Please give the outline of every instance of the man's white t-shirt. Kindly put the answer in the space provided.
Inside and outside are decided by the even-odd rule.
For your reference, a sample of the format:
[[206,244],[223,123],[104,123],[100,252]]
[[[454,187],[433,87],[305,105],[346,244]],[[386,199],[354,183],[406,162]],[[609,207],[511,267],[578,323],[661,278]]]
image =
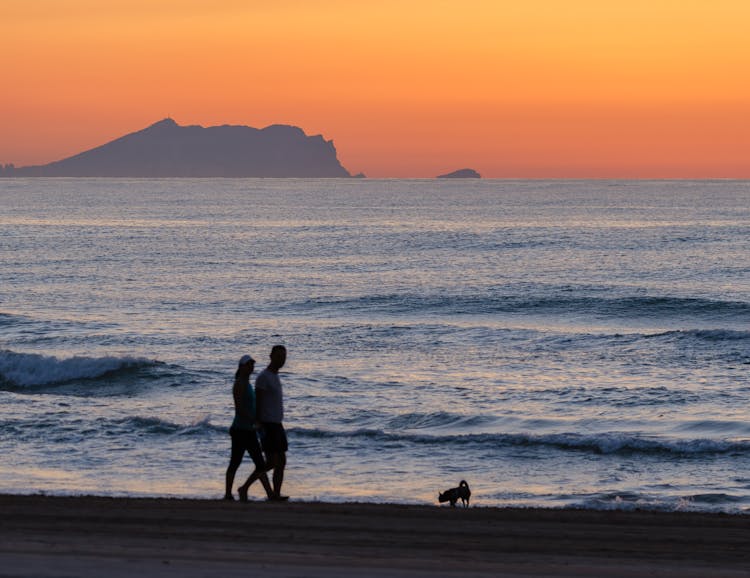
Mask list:
[[[257,416],[259,421],[263,422],[278,423],[282,423],[283,419],[283,398],[282,385],[278,374],[265,369],[258,376],[255,383],[257,410]],[[263,391],[262,397],[258,395],[258,391]]]

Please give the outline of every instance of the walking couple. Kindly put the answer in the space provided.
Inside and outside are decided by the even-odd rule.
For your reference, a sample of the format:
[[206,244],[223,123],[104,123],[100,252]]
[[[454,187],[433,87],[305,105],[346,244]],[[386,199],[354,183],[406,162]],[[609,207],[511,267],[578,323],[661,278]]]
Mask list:
[[[235,474],[247,450],[255,465],[255,469],[244,484],[238,487],[239,501],[247,502],[249,486],[259,479],[267,494],[268,500],[275,501],[287,501],[288,497],[281,494],[281,490],[286,462],[286,452],[288,448],[286,434],[282,424],[283,416],[283,401],[282,386],[277,372],[285,365],[287,353],[286,348],[281,345],[274,345],[271,351],[269,365],[257,377],[254,391],[249,379],[255,367],[255,360],[247,354],[240,359],[233,388],[235,415],[230,431],[232,441],[231,458],[226,474],[225,500],[233,500],[232,490]],[[273,486],[269,483],[267,472],[273,470]],[[259,433],[263,450],[258,440]]]

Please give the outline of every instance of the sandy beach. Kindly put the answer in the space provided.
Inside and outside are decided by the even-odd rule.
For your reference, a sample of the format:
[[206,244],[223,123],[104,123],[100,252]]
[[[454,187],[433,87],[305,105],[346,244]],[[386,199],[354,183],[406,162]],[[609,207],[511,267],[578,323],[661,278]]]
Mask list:
[[612,576],[680,576],[687,577],[750,576],[750,517],[712,514],[477,508],[470,509],[407,505],[365,504],[230,502],[203,500],[25,496],[1,495],[0,504],[0,576],[170,576],[252,576],[293,577],[348,576]]

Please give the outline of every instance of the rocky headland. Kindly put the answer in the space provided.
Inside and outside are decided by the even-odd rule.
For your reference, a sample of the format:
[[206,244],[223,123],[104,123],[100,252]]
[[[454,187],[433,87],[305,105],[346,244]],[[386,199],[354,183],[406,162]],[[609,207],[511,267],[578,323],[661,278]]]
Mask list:
[[208,127],[179,125],[169,117],[142,130],[128,134],[98,147],[49,164],[16,168],[11,165],[0,166],[0,176],[11,177],[264,177],[294,177],[305,178],[328,177],[351,177],[350,173],[339,163],[333,142],[325,139],[320,135],[308,136],[299,127],[284,125],[273,125],[260,129],[244,126],[225,125]]

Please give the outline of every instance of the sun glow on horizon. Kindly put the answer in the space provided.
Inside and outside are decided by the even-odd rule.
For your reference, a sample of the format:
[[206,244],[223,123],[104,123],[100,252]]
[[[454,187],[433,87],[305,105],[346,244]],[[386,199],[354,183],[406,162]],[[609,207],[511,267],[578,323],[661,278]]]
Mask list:
[[182,124],[240,124],[260,127],[275,123],[294,124],[308,132],[333,139],[345,168],[374,177],[431,176],[468,165],[489,177],[750,177],[750,78],[746,73],[750,59],[750,4],[742,0],[601,2],[593,0],[534,0],[524,3],[477,0],[426,2],[363,2],[283,0],[274,4],[220,0],[210,5],[198,0],[116,0],[104,3],[87,0],[4,0],[0,48],[7,57],[0,99],[3,131],[0,135],[0,163],[37,164],[58,160],[146,126],[168,115]]

